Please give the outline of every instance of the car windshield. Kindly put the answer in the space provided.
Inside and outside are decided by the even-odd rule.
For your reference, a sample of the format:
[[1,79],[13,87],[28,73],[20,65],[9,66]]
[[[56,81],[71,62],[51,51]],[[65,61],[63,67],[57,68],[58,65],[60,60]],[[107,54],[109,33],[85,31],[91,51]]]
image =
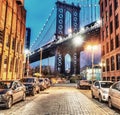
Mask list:
[[114,83],[110,82],[101,82],[101,87],[104,88],[108,88]]
[[27,78],[20,80],[23,82],[27,82],[31,83],[35,81],[34,80],[33,78]]
[[43,79],[39,79],[39,82],[43,82]]
[[0,89],[9,89],[11,87],[12,81],[0,81]]

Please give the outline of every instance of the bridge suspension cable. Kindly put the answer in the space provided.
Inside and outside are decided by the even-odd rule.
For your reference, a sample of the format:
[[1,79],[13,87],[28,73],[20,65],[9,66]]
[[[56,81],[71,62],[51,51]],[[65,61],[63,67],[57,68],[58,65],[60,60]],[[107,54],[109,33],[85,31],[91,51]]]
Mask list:
[[[81,8],[80,13],[80,27],[82,27],[92,22],[97,20],[98,18],[99,20],[99,13],[98,15],[97,10],[99,9],[99,5],[98,1],[100,0],[93,0],[95,1],[91,0],[65,0],[67,2],[65,3],[70,3],[71,5],[72,1],[76,6],[76,3],[77,5],[78,3]],[[54,36],[56,29],[56,7],[55,5],[51,12],[43,27],[39,33],[36,39],[32,45],[31,44],[30,50],[35,50],[39,48],[54,38]],[[68,34],[68,29],[70,29],[70,24],[71,26],[70,20],[70,16],[69,14],[67,18],[67,12],[66,14],[67,19],[66,22],[66,34]],[[64,0],[59,0],[59,1],[63,1]],[[85,9],[87,8],[88,10]]]
[[[47,35],[48,33],[45,32],[48,31],[48,27],[50,30],[49,26],[51,26],[51,22],[54,22],[50,20],[55,20],[55,15],[56,11],[55,13],[56,9],[54,5],[54,9],[53,7],[51,12],[52,13],[50,13],[48,18],[45,23],[43,27],[39,33],[37,37],[33,43],[30,48],[30,50],[34,50],[38,48],[41,48],[39,47],[43,44],[40,43],[43,43],[45,39],[46,39],[48,38],[46,37],[42,37],[45,36],[45,33],[47,37]],[[55,32],[55,27],[54,30]],[[55,26],[55,23],[54,24]],[[51,29],[52,29],[52,28],[51,27]],[[49,35],[49,36],[50,36],[51,35]]]

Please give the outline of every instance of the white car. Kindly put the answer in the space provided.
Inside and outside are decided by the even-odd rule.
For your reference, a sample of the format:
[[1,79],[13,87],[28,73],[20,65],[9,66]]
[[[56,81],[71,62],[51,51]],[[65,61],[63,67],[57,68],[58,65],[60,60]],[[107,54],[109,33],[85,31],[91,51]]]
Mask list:
[[95,82],[94,83],[91,87],[91,92],[92,98],[98,98],[100,102],[104,101],[108,101],[108,95],[110,86],[114,83],[111,81],[97,81]]
[[119,109],[120,109],[120,81],[115,83],[110,87],[109,91],[108,104],[108,105],[111,109],[113,106]]

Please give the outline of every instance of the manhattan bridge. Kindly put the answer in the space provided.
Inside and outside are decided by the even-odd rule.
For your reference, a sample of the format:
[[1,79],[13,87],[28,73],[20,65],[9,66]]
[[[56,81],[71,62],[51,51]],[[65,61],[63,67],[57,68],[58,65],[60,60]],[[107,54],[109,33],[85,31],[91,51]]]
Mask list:
[[[40,58],[45,59],[50,57],[55,56],[55,70],[60,72],[61,73],[65,73],[65,57],[68,53],[71,59],[70,64],[70,73],[73,74],[79,74],[80,72],[80,52],[84,50],[84,46],[88,43],[92,41],[93,41],[98,44],[99,44],[100,37],[99,39],[100,31],[100,15],[99,0],[69,0],[63,1],[57,0],[59,1],[56,1],[55,5],[52,9],[50,14],[49,14],[48,18],[42,28],[35,40],[31,45],[30,49],[31,51],[29,58],[30,63],[32,63],[40,60]],[[74,41],[78,41],[76,42],[80,44],[78,45],[74,44]]]

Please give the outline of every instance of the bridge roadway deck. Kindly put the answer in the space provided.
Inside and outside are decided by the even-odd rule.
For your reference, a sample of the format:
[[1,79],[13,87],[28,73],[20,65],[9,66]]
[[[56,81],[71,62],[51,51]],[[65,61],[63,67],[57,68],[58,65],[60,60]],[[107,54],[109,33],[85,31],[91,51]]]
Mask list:
[[[25,102],[21,102],[16,104],[9,110],[0,110],[0,115],[118,115],[120,114],[114,111],[116,110],[113,110],[109,109],[107,105],[103,103],[100,103],[96,100],[94,100],[87,97],[89,96],[84,95],[84,89],[81,94],[81,90],[77,89],[76,88],[74,84],[67,84],[69,85],[63,84],[65,85],[57,85],[50,88],[46,90],[41,92],[41,93],[34,96],[27,97],[27,99]],[[89,94],[90,90],[86,90],[86,93]],[[97,101],[98,103],[95,102]]]

